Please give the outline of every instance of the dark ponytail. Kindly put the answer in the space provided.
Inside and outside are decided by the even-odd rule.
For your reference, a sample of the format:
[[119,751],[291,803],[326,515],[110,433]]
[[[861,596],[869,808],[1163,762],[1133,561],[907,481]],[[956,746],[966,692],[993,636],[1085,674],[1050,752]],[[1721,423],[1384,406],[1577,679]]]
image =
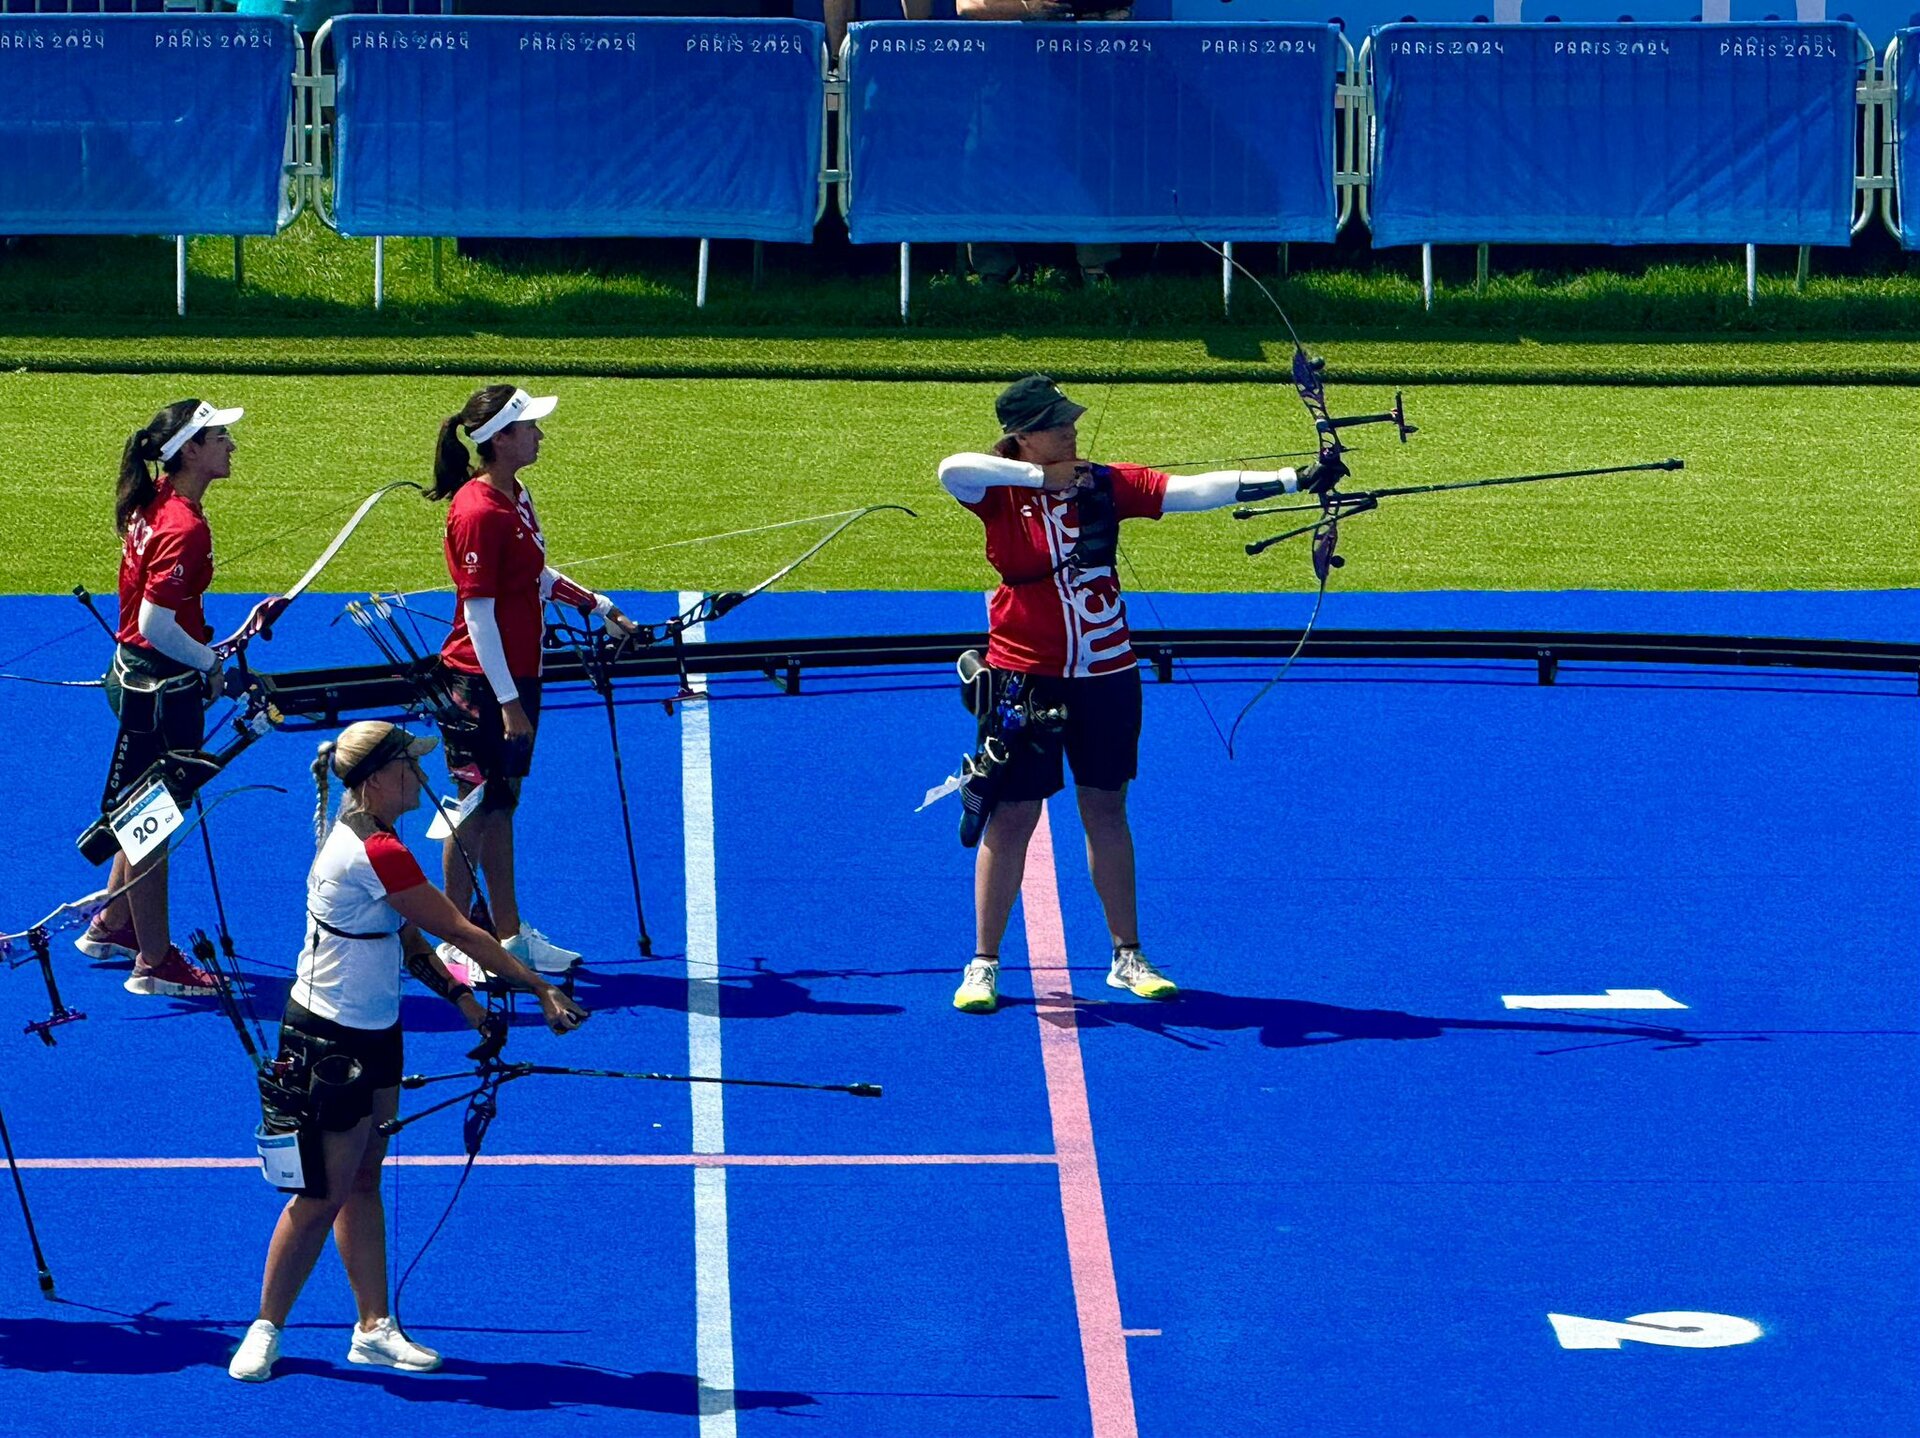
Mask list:
[[[151,466],[160,462],[160,450],[168,438],[191,419],[201,402],[198,398],[189,398],[174,403],[159,411],[147,425],[130,436],[124,447],[116,489],[115,531],[124,537],[134,515],[156,498],[157,485]],[[180,451],[163,464],[164,473],[171,474],[179,470]]]
[[1019,434],[1002,434],[993,445],[993,454],[1006,459],[1018,459],[1021,446]]
[[[491,385],[474,392],[461,412],[446,419],[440,427],[435,453],[432,487],[425,494],[429,500],[449,500],[477,471],[459,431],[477,429],[501,410],[513,397],[515,390],[511,385]],[[492,460],[492,445],[490,441],[477,446],[481,466]]]

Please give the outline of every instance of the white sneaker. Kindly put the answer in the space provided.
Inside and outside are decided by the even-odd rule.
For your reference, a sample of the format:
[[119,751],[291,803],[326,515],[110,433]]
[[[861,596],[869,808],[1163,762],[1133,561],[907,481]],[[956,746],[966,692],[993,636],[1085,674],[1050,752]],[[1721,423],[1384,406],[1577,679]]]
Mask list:
[[1111,987],[1128,990],[1139,997],[1157,1000],[1170,1000],[1178,997],[1178,986],[1152,965],[1138,947],[1115,948],[1107,983]]
[[261,1318],[250,1325],[230,1362],[228,1370],[230,1377],[240,1381],[261,1382],[271,1378],[271,1369],[278,1356],[281,1329],[270,1322]]
[[355,1326],[347,1359],[353,1363],[389,1367],[411,1372],[429,1372],[438,1369],[442,1363],[441,1354],[409,1340],[391,1317],[380,1319],[374,1330],[368,1331]]
[[483,987],[487,976],[484,970],[459,949],[449,942],[442,942],[436,946],[436,955],[447,969],[455,984],[464,984],[476,989]]
[[539,930],[523,922],[519,934],[503,943],[507,951],[537,972],[550,975],[566,973],[581,961],[582,955],[555,944]]
[[997,988],[998,961],[977,957],[965,967],[962,983],[956,991],[953,1000],[953,1007],[964,1012],[990,1013],[996,1010],[998,1001]]

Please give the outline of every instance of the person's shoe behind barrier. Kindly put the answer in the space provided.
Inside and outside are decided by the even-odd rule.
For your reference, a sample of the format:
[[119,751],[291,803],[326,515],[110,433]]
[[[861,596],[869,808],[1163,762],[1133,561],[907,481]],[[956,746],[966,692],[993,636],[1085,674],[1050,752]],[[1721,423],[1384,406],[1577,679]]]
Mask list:
[[216,977],[186,959],[177,947],[170,946],[160,965],[149,966],[136,959],[132,972],[122,985],[128,993],[180,997],[217,997],[221,991]]
[[445,967],[455,984],[463,984],[477,990],[485,986],[488,976],[484,970],[461,950],[449,942],[441,942],[436,947],[436,955]]
[[965,967],[962,983],[953,996],[953,1006],[960,1011],[974,1013],[991,1013],[997,1009],[998,1000],[997,987],[998,961],[977,957]]
[[389,1367],[410,1372],[432,1372],[441,1366],[442,1358],[439,1353],[416,1343],[405,1335],[390,1315],[381,1319],[371,1331],[355,1325],[347,1360],[356,1364]]
[[1178,996],[1178,987],[1155,968],[1137,947],[1122,947],[1115,950],[1107,982],[1109,986],[1128,990],[1139,997],[1157,1000],[1169,1000]]
[[90,959],[97,961],[131,960],[137,957],[139,950],[138,938],[130,924],[116,930],[103,929],[96,918],[74,942],[77,950]]
[[518,934],[503,944],[507,951],[537,972],[550,975],[567,973],[582,960],[582,954],[557,945],[533,926],[523,923]]
[[280,1328],[267,1320],[259,1319],[251,1323],[228,1367],[229,1376],[239,1381],[260,1382],[271,1378],[271,1370],[279,1355]]

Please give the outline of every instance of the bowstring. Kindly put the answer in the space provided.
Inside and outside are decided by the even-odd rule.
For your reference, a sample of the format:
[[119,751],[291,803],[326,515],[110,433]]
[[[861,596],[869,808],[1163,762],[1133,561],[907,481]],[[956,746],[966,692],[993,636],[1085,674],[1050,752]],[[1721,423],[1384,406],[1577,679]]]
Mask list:
[[[1330,538],[1329,563],[1323,567],[1316,564],[1318,584],[1314,605],[1298,642],[1281,667],[1237,713],[1225,742],[1230,759],[1234,758],[1233,741],[1240,726],[1252,709],[1286,676],[1311,636],[1326,596],[1332,567],[1331,556],[1337,543],[1339,514],[1329,508],[1323,497],[1321,507],[1326,517],[1322,526],[1313,529],[1313,542],[1318,543],[1323,532]],[[1287,312],[1261,278],[1236,257],[1204,239],[1180,213],[1176,189],[1171,193],[1175,212],[1196,243],[1250,281],[1280,317],[1295,348],[1296,389],[1302,362],[1310,372],[1313,362]],[[1318,411],[1314,399],[1302,390],[1300,397],[1317,426],[1328,417],[1323,374],[1318,381]],[[1338,428],[1330,425],[1323,433],[1317,457],[1325,458],[1329,453],[1336,459],[1348,448],[1341,441]]]
[[[1232,749],[1228,735],[1223,732],[1218,721],[1191,671],[1175,650],[1173,664],[1202,708],[1210,726],[1232,760]],[[1122,550],[1116,535],[1115,559],[1125,566],[1137,593],[1145,600],[1158,628],[1168,628],[1149,589],[1145,587],[1137,566]],[[1118,378],[1117,372],[1109,381],[1101,396],[1099,412],[1086,448],[1090,458],[1096,452],[1099,436],[1109,409]],[[1121,347],[1123,355],[1130,343],[1138,326],[1140,311],[1136,303]]]
[[[467,1159],[445,1208],[403,1272],[392,1302],[394,1324],[404,1331],[401,1315],[401,1298],[407,1282],[448,1222],[473,1170],[493,1118],[497,1116],[498,1080],[495,1061],[484,1061],[477,1070],[479,1085],[469,1100],[469,1120],[484,1102],[488,1110],[484,1119],[479,1122],[467,1147]],[[491,925],[491,912],[478,865],[459,836],[458,827],[449,816],[449,836]],[[510,1027],[513,1001],[503,978],[495,977],[482,987],[489,1021],[497,1017]],[[392,1179],[394,1236],[392,1247],[397,1252],[400,1240],[399,1213],[402,1164],[394,1163]],[[421,776],[421,788],[435,812],[446,812],[440,796]],[[390,1142],[399,1136],[398,1132],[389,1136]]]

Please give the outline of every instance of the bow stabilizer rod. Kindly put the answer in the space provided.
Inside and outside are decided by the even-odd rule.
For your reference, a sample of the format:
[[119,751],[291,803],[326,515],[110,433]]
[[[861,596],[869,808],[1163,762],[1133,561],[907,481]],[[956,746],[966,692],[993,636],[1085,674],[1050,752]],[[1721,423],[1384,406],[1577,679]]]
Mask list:
[[[1406,444],[1411,436],[1419,432],[1418,427],[1409,423],[1405,417],[1403,392],[1396,390],[1392,409],[1378,413],[1347,417],[1330,417],[1324,422],[1336,435],[1340,429],[1390,423],[1395,426],[1401,443]],[[1324,370],[1325,360],[1315,358],[1311,362],[1317,374]]]
[[402,1077],[401,1088],[416,1089],[440,1082],[464,1080],[477,1084],[477,1088],[410,1114],[384,1121],[377,1128],[385,1135],[397,1134],[418,1120],[479,1095],[491,1093],[504,1083],[531,1076],[563,1076],[782,1089],[842,1093],[865,1098],[883,1097],[882,1085],[871,1083],[840,1084],[595,1069],[525,1063],[508,1064],[482,1064],[480,1068],[433,1075],[415,1074]]
[[1320,504],[1238,508],[1231,512],[1236,521],[1282,513],[1319,512],[1321,519],[1264,540],[1246,544],[1245,551],[1250,557],[1286,540],[1315,530],[1328,521],[1349,517],[1375,509],[1383,499],[1433,493],[1636,472],[1669,472],[1684,469],[1684,461],[1678,457],[1652,462],[1424,485],[1395,487],[1357,492],[1328,491]]

